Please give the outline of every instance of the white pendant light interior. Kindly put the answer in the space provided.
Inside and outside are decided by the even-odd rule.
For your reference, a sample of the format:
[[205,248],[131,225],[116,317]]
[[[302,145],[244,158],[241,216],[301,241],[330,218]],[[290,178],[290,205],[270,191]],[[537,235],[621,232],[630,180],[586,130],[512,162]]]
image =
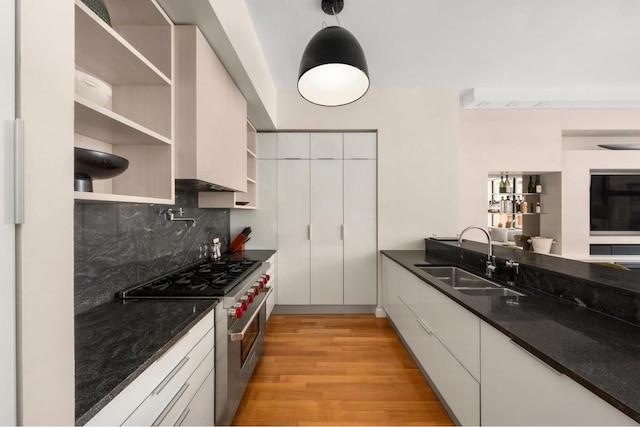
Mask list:
[[301,95],[307,100],[313,103],[328,106],[337,106],[350,103],[362,97],[367,91],[369,87],[369,80],[366,74],[361,70],[348,64],[334,63],[317,66],[309,70],[301,76],[298,82],[298,89]]

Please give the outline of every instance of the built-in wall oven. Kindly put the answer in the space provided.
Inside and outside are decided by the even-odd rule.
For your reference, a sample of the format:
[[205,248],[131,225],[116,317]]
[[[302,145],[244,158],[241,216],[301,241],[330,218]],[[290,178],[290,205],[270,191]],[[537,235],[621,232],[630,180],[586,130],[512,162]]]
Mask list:
[[145,283],[120,293],[121,299],[216,299],[221,301],[215,309],[215,425],[230,425],[243,396],[263,349],[266,329],[266,302],[273,290],[270,285],[271,278],[266,272],[269,267],[268,263],[235,257],[229,259],[200,261],[183,269]]

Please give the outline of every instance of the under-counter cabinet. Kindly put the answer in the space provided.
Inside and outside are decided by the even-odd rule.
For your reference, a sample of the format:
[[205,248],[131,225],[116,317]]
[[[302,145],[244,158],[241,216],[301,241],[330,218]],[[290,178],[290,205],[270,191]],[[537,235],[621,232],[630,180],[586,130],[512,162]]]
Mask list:
[[[463,425],[478,425],[480,421],[480,386],[479,382],[480,342],[479,319],[432,289],[428,289],[425,283],[404,268],[400,267],[393,273],[398,300],[396,309],[389,315],[411,351],[436,388],[457,420]],[[386,280],[391,277],[383,276]]]
[[463,425],[637,425],[636,422],[573,380],[561,374],[516,344],[504,334],[479,318],[388,257],[382,254],[382,304],[397,331],[444,401],[452,416]]
[[181,425],[213,425],[214,417],[214,347],[215,343],[214,330],[214,310],[210,312],[162,356],[143,372],[89,421],[86,425]]
[[106,1],[113,26],[107,25],[80,0],[75,1],[75,58],[77,70],[95,76],[112,88],[112,102],[102,105],[76,94],[75,99],[75,146],[111,153],[126,158],[129,162],[128,170],[115,178],[93,181],[93,192],[75,192],[75,200],[150,203],[174,203],[173,152],[173,114],[174,108],[173,63],[173,24],[154,0],[141,0],[134,2],[115,0]]
[[571,379],[555,370],[540,359],[528,352],[499,331],[485,322],[481,322],[482,345],[481,350],[481,373],[482,377],[481,390],[482,395],[481,420],[482,425],[638,425],[636,422]]
[[[181,180],[187,180],[191,186],[199,184],[204,191],[212,189],[247,192],[247,108],[246,101],[205,38],[196,25],[180,25],[175,27],[176,41],[176,177],[179,186]],[[209,207],[206,202],[206,193],[200,193],[205,195],[200,201],[200,207]]]

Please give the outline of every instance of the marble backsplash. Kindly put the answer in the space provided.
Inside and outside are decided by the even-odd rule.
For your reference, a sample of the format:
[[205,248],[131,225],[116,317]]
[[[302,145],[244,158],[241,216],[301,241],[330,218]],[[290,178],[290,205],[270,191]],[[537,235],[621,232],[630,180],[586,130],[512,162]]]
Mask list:
[[[74,252],[75,288],[75,314],[80,313],[112,300],[118,292],[197,261],[200,255],[200,245],[210,244],[212,236],[220,237],[223,253],[229,241],[230,209],[197,209],[197,192],[176,192],[176,202],[173,206],[159,205],[76,203],[75,208]],[[185,222],[166,221],[164,215],[157,213],[168,208],[184,208],[184,216],[197,219],[195,227],[187,226]]]

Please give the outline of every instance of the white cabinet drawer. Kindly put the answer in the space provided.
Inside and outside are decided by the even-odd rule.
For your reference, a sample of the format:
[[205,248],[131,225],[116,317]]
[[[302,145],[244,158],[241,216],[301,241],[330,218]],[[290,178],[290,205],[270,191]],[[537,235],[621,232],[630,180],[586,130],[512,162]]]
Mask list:
[[[184,384],[179,391],[169,403],[158,417],[158,419],[152,425],[176,425],[184,413],[187,407],[206,379],[210,378],[213,383],[213,377],[209,375],[213,372],[215,358],[213,350],[210,351],[202,362]],[[214,409],[214,402],[212,398],[210,404],[211,416],[213,419]]]
[[188,379],[209,353],[213,350],[215,340],[213,327],[195,346],[190,352],[181,359],[167,375],[158,384],[139,407],[127,418],[123,425],[150,425],[157,421],[164,409],[171,403],[172,399],[184,390],[184,386]]
[[377,134],[374,132],[369,132],[365,133],[344,133],[344,159],[376,159],[377,155]]
[[424,322],[416,317],[409,307],[403,304],[395,313],[393,321],[402,337],[455,416],[462,425],[479,425],[480,417],[480,385],[471,375],[452,355],[443,345]]
[[420,303],[418,316],[427,323],[437,337],[454,356],[473,376],[476,380],[480,381],[480,319],[476,316],[450,299],[428,284],[416,278],[421,284],[420,295],[418,299]]
[[[208,334],[213,334],[214,318],[214,311],[212,310],[162,356],[143,372],[130,384],[107,404],[104,408],[88,421],[86,425],[121,425],[143,402],[156,388],[178,365],[193,348]],[[149,423],[155,421],[154,417]]]
[[343,133],[312,133],[310,136],[310,159],[343,159]]

